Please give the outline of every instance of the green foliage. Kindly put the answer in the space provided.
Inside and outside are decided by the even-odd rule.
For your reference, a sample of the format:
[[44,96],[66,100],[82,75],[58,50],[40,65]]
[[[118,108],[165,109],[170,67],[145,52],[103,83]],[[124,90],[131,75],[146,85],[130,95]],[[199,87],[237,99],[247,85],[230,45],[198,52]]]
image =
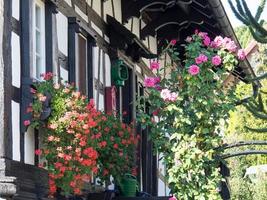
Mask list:
[[243,159],[235,159],[237,158],[230,160],[231,176],[229,180],[229,181],[231,189],[231,199],[236,200],[266,200],[267,198],[267,178],[266,174],[262,173],[256,174],[256,178],[255,178],[251,180],[249,176],[245,176],[245,171],[247,167],[249,167],[250,166],[246,164]]
[[252,38],[252,36],[248,28],[248,27],[243,25],[243,26],[236,27],[234,30],[239,42],[240,42],[240,44],[242,48],[246,48],[251,40]]
[[251,33],[255,40],[261,43],[267,43],[267,31],[263,26],[264,21],[259,19],[264,9],[266,2],[266,0],[261,0],[261,2],[257,10],[255,17],[253,16],[248,7],[245,0],[235,0],[236,4],[236,7],[233,5],[232,0],[228,0],[230,6],[236,17],[248,27]]

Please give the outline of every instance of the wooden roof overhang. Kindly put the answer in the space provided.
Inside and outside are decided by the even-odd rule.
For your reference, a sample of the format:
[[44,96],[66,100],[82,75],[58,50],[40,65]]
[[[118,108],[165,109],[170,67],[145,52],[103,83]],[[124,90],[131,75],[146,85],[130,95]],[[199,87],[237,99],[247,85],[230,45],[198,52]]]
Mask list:
[[[208,33],[211,38],[213,38],[218,35],[227,36],[232,38],[239,44],[221,3],[220,0],[122,0],[122,22],[125,23],[133,17],[141,19],[145,22],[145,26],[141,26],[140,35],[140,39],[144,39],[148,36],[157,37],[158,47],[159,54],[166,40],[177,39],[177,47],[182,51],[181,44],[183,44],[187,36],[194,33],[195,29]],[[244,80],[245,76],[249,74],[253,76],[253,71],[247,60],[237,67],[232,74],[242,80]]]

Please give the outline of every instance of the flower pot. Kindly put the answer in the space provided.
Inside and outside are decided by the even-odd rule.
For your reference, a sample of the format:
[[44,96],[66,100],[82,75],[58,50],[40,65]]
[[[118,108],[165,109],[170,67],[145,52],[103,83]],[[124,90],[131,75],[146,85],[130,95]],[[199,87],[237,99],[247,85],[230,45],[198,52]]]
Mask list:
[[138,183],[136,177],[130,174],[125,174],[121,181],[119,183],[120,193],[121,191],[122,196],[127,197],[135,197],[136,195],[137,190],[138,192]]

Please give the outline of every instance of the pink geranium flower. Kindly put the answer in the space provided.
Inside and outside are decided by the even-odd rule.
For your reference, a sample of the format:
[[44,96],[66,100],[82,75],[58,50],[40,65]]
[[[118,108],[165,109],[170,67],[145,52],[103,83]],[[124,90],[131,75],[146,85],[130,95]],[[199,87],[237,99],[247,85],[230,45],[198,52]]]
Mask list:
[[202,54],[201,54],[196,58],[195,59],[196,64],[200,64],[204,62],[207,62],[208,61],[208,57],[206,55]]
[[158,70],[160,66],[160,63],[156,61],[152,61],[154,62],[151,62],[150,67],[151,70],[155,70],[153,69]]
[[198,74],[200,70],[198,66],[196,65],[191,65],[188,70],[188,72],[192,75],[197,75]]
[[216,66],[220,65],[222,61],[220,57],[221,56],[215,55],[217,56],[212,57],[212,64]]
[[245,60],[246,56],[245,51],[242,49],[238,50],[238,51],[237,55],[239,60]]
[[225,44],[225,48],[230,52],[236,52],[237,48],[237,47],[234,41],[231,41]]
[[156,83],[155,80],[156,79],[152,77],[149,77],[145,78],[144,82],[144,86],[147,87],[154,87]]

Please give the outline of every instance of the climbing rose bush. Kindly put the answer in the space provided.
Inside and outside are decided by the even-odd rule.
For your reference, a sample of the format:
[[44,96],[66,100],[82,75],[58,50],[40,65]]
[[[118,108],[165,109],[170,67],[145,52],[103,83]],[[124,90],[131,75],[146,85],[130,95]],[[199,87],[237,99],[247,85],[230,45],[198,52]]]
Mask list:
[[31,91],[33,95],[33,103],[27,108],[27,112],[32,112],[32,120],[25,120],[24,125],[40,130],[42,148],[36,150],[35,154],[41,157],[41,161],[40,166],[48,170],[49,176],[49,182],[50,196],[53,196],[59,188],[63,194],[80,194],[84,184],[90,184],[93,177],[99,177],[101,183],[108,181],[111,175],[116,179],[120,179],[123,174],[131,172],[134,167],[134,150],[137,143],[137,139],[134,133],[133,126],[122,123],[116,115],[112,114],[108,114],[96,110],[93,100],[87,100],[87,97],[78,92],[71,84],[54,84],[52,72],[42,75],[43,81],[35,83]]
[[215,147],[222,145],[223,141],[220,130],[220,126],[228,117],[229,111],[234,108],[234,103],[236,99],[233,86],[230,88],[225,85],[224,81],[228,75],[238,63],[238,59],[243,60],[243,50],[238,50],[236,45],[230,38],[218,36],[212,40],[207,33],[195,31],[196,33],[186,38],[185,52],[183,61],[179,60],[177,51],[174,46],[169,44],[167,48],[162,51],[168,54],[174,60],[174,64],[170,64],[157,70],[156,77],[146,77],[145,84],[149,92],[149,96],[145,98],[151,106],[149,113],[144,113],[140,112],[138,119],[143,127],[149,126],[151,131],[151,137],[155,145],[156,150],[164,155],[164,160],[167,170],[167,176],[170,188],[174,199],[185,200],[191,199],[202,200],[214,200],[221,199],[220,194],[220,185],[223,180],[219,167],[221,151]]

